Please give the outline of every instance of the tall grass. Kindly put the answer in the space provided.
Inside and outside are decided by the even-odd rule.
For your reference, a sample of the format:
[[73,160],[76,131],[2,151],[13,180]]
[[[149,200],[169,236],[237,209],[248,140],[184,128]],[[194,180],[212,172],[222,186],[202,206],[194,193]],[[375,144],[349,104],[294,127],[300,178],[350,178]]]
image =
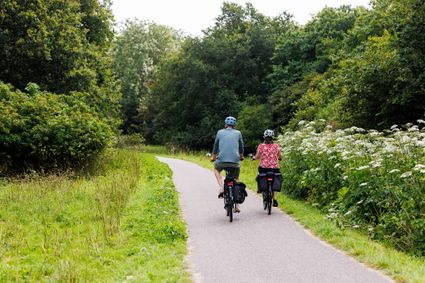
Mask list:
[[97,169],[97,174],[90,177],[64,176],[29,177],[0,184],[0,282],[19,281],[49,281],[70,282],[85,281],[94,282],[141,281],[180,281],[187,280],[183,258],[185,251],[185,230],[179,214],[176,193],[170,180],[171,172],[151,156],[134,151],[120,149],[108,151],[103,157]]

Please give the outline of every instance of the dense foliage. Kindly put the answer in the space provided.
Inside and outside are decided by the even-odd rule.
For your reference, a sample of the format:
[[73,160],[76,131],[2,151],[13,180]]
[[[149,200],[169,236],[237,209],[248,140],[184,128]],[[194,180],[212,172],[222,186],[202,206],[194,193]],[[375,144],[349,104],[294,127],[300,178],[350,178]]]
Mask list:
[[[424,117],[425,109],[424,91],[425,87],[425,67],[422,47],[425,42],[422,33],[425,23],[425,3],[420,0],[394,0],[390,1],[378,0],[372,2],[372,9],[368,10],[360,8],[354,11],[343,7],[331,13],[329,8],[325,9],[313,18],[302,30],[307,35],[312,33],[317,43],[314,49],[316,70],[308,72],[308,68],[303,68],[307,75],[297,78],[295,82],[272,94],[272,99],[278,106],[276,115],[278,122],[288,123],[293,129],[299,120],[312,120],[321,118],[338,127],[348,127],[355,125],[367,128],[385,129],[395,123],[403,124]],[[295,50],[305,50],[303,40],[296,41]],[[276,54],[288,55],[287,49],[278,48]],[[320,62],[328,62],[326,70],[317,67]],[[294,58],[303,58],[308,55],[308,50]],[[283,70],[292,64],[286,63],[278,69]],[[313,41],[305,39],[309,43]]]
[[156,113],[151,121],[152,129],[146,137],[152,141],[168,142],[185,147],[210,147],[216,130],[221,126],[225,117],[231,114],[235,116],[242,110],[245,103],[248,107],[266,102],[269,89],[267,82],[267,76],[272,70],[272,57],[277,35],[284,28],[288,21],[287,17],[281,17],[274,19],[270,19],[259,13],[249,3],[244,7],[235,4],[225,3],[222,9],[222,13],[217,19],[215,26],[206,30],[203,38],[193,38],[185,41],[179,53],[164,60],[161,65],[152,90],[152,97],[151,112]]
[[110,57],[108,53],[113,35],[111,27],[112,23],[112,16],[108,8],[108,0],[101,5],[98,0],[84,0],[76,1],[54,0],[21,1],[4,0],[0,6],[0,80],[11,84],[21,90],[30,82],[38,84],[42,89],[55,93],[71,94],[74,90],[87,93],[85,100],[113,125],[117,125],[119,91],[113,78]]
[[[232,115],[241,119],[240,129],[252,140],[248,145],[257,143],[265,128],[295,128],[299,121],[323,119],[338,128],[354,126],[383,129],[395,123],[407,123],[423,117],[425,110],[424,90],[425,86],[424,40],[425,12],[424,0],[374,0],[370,9],[344,6],[337,8],[325,8],[317,14],[305,25],[298,25],[287,13],[275,18],[265,17],[250,4],[243,6],[232,3],[225,3],[215,25],[205,30],[203,36],[198,38],[186,38],[178,51],[163,57],[155,74],[149,84],[149,99],[133,103],[131,116],[137,116],[141,120],[133,121],[136,129],[141,130],[148,142],[171,143],[181,147],[198,148],[210,147],[216,130],[221,127],[223,118]],[[253,116],[260,121],[256,124]]]
[[280,138],[279,142],[283,149],[283,160],[284,190],[291,196],[307,200],[319,207],[328,211],[328,217],[341,224],[364,229],[374,238],[383,239],[394,244],[399,248],[425,256],[425,135],[424,120],[419,120],[421,126],[409,124],[403,129],[395,125],[385,132],[381,132],[354,127],[335,131],[329,126],[319,134],[317,130],[323,129],[323,121],[317,123],[311,122],[302,126],[300,130],[287,132]]
[[[111,134],[111,129],[115,130],[120,122],[119,100],[120,96],[119,88],[113,74],[109,50],[113,35],[112,26],[113,20],[109,7],[110,1],[86,0],[75,1],[55,0],[20,1],[5,0],[0,3],[0,86],[1,90],[0,105],[1,118],[0,141],[0,164],[4,166],[41,168],[60,165],[69,166],[85,160],[105,147]],[[27,86],[27,93],[22,93]]]
[[124,133],[128,133],[141,132],[145,127],[144,123],[148,120],[149,114],[146,110],[150,100],[151,87],[153,78],[158,65],[163,58],[169,54],[176,51],[180,43],[180,37],[179,33],[168,27],[149,22],[137,21],[127,21],[113,42],[112,50],[113,64],[113,69],[122,86],[122,98],[121,102],[124,119],[122,127]]
[[7,171],[30,166],[34,168],[57,168],[61,169],[80,164],[97,153],[106,146],[112,133],[110,126],[103,121],[96,112],[79,99],[77,92],[72,96],[54,94],[39,91],[36,84],[28,84],[27,93],[22,92],[0,82],[0,158],[3,171]]

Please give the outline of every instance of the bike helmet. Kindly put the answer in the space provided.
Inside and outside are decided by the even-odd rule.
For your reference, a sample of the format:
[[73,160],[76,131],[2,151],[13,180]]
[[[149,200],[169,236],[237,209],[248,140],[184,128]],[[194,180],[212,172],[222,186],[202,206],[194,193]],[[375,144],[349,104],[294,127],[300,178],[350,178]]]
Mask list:
[[230,116],[226,118],[224,122],[225,122],[226,125],[231,126],[235,126],[236,124],[236,118],[235,118],[231,116]]
[[273,138],[274,136],[274,132],[275,131],[271,130],[268,129],[264,131],[264,138],[268,137]]

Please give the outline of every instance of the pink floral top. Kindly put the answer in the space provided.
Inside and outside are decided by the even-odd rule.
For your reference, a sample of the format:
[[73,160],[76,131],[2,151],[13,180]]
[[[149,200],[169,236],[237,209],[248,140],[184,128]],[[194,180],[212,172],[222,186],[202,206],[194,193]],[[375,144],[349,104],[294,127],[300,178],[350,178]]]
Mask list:
[[263,168],[279,168],[279,166],[280,148],[278,144],[273,143],[271,144],[266,144],[264,143],[259,145],[257,150],[260,154],[261,160],[259,166]]

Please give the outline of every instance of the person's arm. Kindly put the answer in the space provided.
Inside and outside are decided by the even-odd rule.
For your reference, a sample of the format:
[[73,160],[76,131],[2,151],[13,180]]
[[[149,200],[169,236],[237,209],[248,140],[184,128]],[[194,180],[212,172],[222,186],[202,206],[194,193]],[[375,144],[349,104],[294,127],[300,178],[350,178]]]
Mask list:
[[217,159],[217,155],[219,151],[219,141],[218,134],[217,132],[215,139],[213,147],[212,155],[211,156],[211,161],[215,161]]
[[260,155],[261,157],[259,148],[258,146],[254,159],[258,160],[260,157]]
[[240,160],[243,160],[244,158],[244,144],[243,140],[242,135],[240,132],[239,143],[239,148]]
[[260,151],[261,143],[257,148],[256,154],[254,158],[254,159],[258,160],[261,156]]

